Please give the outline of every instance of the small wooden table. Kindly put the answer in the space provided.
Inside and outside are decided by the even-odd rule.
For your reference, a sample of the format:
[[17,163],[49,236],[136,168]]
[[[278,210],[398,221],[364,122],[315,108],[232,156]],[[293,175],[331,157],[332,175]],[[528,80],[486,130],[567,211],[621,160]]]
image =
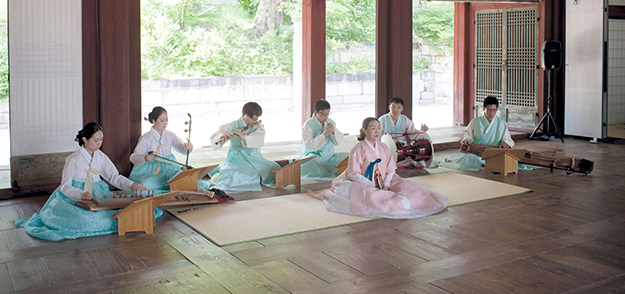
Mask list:
[[487,174],[491,172],[499,173],[506,176],[510,173],[518,173],[518,163],[519,159],[524,157],[526,149],[510,149],[492,148],[484,149],[484,153],[481,159],[485,160],[485,173]]
[[297,188],[301,188],[301,165],[306,162],[316,157],[318,157],[315,155],[302,158],[298,159],[288,164],[277,170],[271,171],[276,174],[276,184],[275,188],[278,189],[286,185],[294,184]]

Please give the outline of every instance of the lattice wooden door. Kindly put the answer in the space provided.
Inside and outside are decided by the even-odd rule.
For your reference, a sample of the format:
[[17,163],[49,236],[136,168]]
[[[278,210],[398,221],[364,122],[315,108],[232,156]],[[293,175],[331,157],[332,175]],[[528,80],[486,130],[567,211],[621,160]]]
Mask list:
[[493,95],[499,98],[500,106],[499,116],[507,121],[509,126],[528,128],[534,128],[537,122],[537,110],[538,56],[539,49],[538,40],[537,7],[521,8],[476,11],[475,20],[475,88],[474,97],[475,101],[476,115],[481,115],[483,101],[488,95]]

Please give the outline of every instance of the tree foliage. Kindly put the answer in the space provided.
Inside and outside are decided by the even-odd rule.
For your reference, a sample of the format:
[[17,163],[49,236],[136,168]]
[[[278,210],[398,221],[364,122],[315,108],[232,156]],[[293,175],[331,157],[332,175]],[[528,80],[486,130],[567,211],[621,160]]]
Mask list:
[[[193,25],[179,26],[180,18],[174,19],[170,10],[182,2],[190,2],[186,0],[170,0],[166,6],[162,0],[150,0],[142,6],[142,78],[155,79],[169,77],[197,77],[243,75],[274,75],[292,73],[292,33],[286,29],[280,29],[259,37],[252,36],[249,29],[250,17],[239,6],[220,5],[220,7],[210,7],[195,16],[195,20],[184,20],[184,23]],[[204,21],[204,25],[197,24],[200,18],[211,21]],[[226,17],[210,18],[211,15],[223,15]],[[225,15],[236,15],[232,19]]]
[[414,40],[420,43],[428,43],[437,47],[444,46],[453,46],[454,25],[454,12],[453,3],[443,2],[419,2],[419,5],[413,11],[413,40]]
[[[292,28],[286,25],[257,37],[252,34],[254,28],[252,23],[261,0],[239,0],[234,4],[214,5],[205,0],[142,0],[142,77],[152,79],[175,77],[196,77],[267,74],[271,75],[292,74],[293,50],[292,45],[293,35]],[[361,44],[371,44],[375,42],[375,0],[326,0],[326,12],[327,56],[346,52],[350,49]],[[413,12],[413,34],[415,42],[430,43],[436,46],[451,45],[453,41],[453,4],[438,2],[434,3],[420,3]],[[375,70],[374,56],[350,52],[349,61],[327,63],[326,72],[370,72]],[[281,5],[286,18],[301,17],[301,1],[289,0]],[[416,57],[412,67],[416,69],[423,69],[429,66],[428,59]]]

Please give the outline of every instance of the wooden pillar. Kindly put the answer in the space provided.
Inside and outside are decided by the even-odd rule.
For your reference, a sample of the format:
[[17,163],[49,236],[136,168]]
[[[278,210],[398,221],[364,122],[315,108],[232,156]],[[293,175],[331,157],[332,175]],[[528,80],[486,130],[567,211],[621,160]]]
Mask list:
[[114,1],[94,1],[82,0],[83,26],[83,118],[85,123],[92,121],[98,122],[104,128],[105,140],[101,149],[114,163],[122,174],[128,175],[131,167],[129,158],[138,139],[141,134],[141,84],[140,19],[140,0]]
[[471,92],[473,82],[471,49],[472,43],[470,8],[470,3],[458,3],[454,3],[454,62],[453,85],[453,124],[468,124],[473,117],[473,96]]
[[326,95],[326,31],[325,0],[304,0],[302,4],[302,40],[303,48],[302,52],[303,56],[302,67],[303,74],[302,89],[302,123],[309,119],[312,114],[314,103],[318,100],[325,99]]
[[412,0],[378,0],[376,5],[376,64],[375,87],[376,98],[375,107],[376,118],[388,112],[388,103],[394,97],[402,98],[405,102],[403,114],[412,119]]

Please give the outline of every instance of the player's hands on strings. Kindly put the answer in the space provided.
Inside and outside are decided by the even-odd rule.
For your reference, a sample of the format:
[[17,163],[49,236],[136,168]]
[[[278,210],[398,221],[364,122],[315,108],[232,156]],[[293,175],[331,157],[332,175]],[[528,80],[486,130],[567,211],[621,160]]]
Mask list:
[[469,143],[470,143],[468,139],[466,139],[466,138],[462,140],[461,144],[464,145],[469,145]]
[[506,142],[502,142],[500,146],[500,148],[511,148]]
[[137,190],[148,190],[148,188],[142,184],[138,183],[133,183],[131,186],[132,189]]

